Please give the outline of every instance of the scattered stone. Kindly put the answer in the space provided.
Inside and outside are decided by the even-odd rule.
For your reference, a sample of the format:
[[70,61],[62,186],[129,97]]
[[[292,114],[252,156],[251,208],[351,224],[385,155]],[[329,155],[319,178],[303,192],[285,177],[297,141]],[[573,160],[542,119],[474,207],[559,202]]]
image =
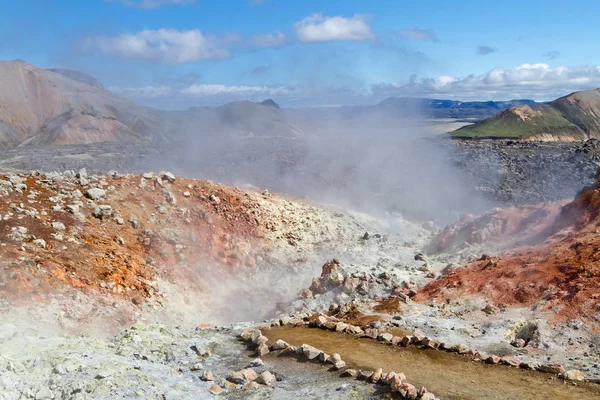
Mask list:
[[161,178],[164,180],[168,181],[169,183],[173,183],[176,181],[176,177],[171,173],[169,172],[165,172],[161,174]]
[[237,384],[243,384],[246,382],[254,381],[257,377],[256,373],[252,368],[247,368],[240,371],[235,372],[229,375],[226,379],[230,382]]
[[348,325],[342,322],[338,322],[335,326],[335,329],[333,329],[337,332],[341,332],[345,331]]
[[337,353],[333,353],[329,358],[328,362],[332,364],[334,364],[342,360],[341,356]]
[[392,334],[388,333],[384,333],[378,336],[378,340],[383,341],[387,343],[391,343],[394,336]]
[[383,372],[382,368],[379,368],[371,375],[370,380],[373,383],[379,383],[380,379],[381,380]]
[[568,370],[561,374],[560,375],[561,378],[566,380],[577,381],[584,381],[585,379],[585,375],[582,371],[576,370]]
[[363,380],[365,381],[370,379],[373,374],[373,371],[364,371],[360,370],[356,378],[358,379],[356,380]]
[[113,211],[111,206],[107,205],[100,205],[95,207],[94,211],[92,213],[93,216],[101,220],[109,218],[113,216]]
[[552,374],[560,374],[565,372],[565,369],[563,365],[559,364],[542,364],[536,369],[539,371]]
[[75,214],[79,212],[79,205],[75,204],[70,204],[65,207],[66,211],[70,213]]
[[321,352],[319,355],[319,361],[322,363],[326,363],[330,357],[329,355],[324,352]]
[[51,223],[52,228],[56,229],[57,230],[65,230],[66,228],[64,224],[64,223],[56,221]]
[[218,385],[213,385],[207,390],[211,393],[216,395],[221,393],[222,391],[221,387]]
[[340,370],[346,367],[346,362],[342,360],[341,360],[339,361],[338,361],[333,364],[333,368],[336,370]]
[[501,364],[510,366],[515,367],[519,367],[521,363],[522,362],[518,359],[514,357],[502,357],[500,363],[501,361]]
[[260,387],[259,384],[253,381],[249,382],[244,385],[244,390],[248,390],[257,389]]
[[214,376],[211,370],[205,370],[201,372],[200,379],[203,381],[212,381],[214,380]]
[[98,200],[102,198],[106,195],[106,191],[102,189],[98,188],[93,188],[86,191],[86,197],[92,200]]
[[40,238],[33,240],[33,244],[43,249],[45,249],[47,245],[45,240]]
[[264,371],[257,377],[256,382],[267,386],[273,386],[276,381],[276,377],[270,372],[268,371]]
[[257,355],[261,357],[269,353],[269,349],[267,345],[265,344],[261,345],[260,345],[257,350]]
[[276,341],[274,345],[271,346],[272,350],[281,350],[285,349],[289,347],[289,344],[286,342],[280,339]]
[[349,377],[356,378],[358,374],[358,371],[354,369],[347,369],[339,376],[344,377]]
[[261,358],[257,358],[250,362],[246,368],[248,368],[262,366],[264,365],[264,363]]
[[489,355],[484,361],[488,364],[499,364],[501,360],[501,358],[495,355]]
[[306,357],[310,360],[314,360],[318,358],[320,353],[322,353],[322,351],[312,346],[305,344],[302,345],[302,350],[305,357]]

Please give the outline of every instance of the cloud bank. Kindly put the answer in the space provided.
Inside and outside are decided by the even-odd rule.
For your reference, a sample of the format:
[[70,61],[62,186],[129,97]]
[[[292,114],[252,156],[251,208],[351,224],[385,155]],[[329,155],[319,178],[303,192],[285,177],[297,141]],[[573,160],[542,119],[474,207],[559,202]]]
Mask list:
[[434,78],[425,78],[419,79],[415,76],[411,77],[407,83],[382,83],[373,86],[372,90],[374,95],[378,97],[399,96],[446,97],[469,99],[480,99],[533,98],[537,100],[547,100],[564,95],[570,92],[600,87],[600,66],[588,65],[551,67],[547,64],[524,64],[511,69],[496,68],[484,74],[460,77],[450,76],[441,76]]
[[222,41],[214,37],[206,36],[198,29],[188,30],[161,29],[157,30],[146,30],[133,34],[128,33],[110,37],[102,36],[91,37],[83,40],[82,44],[84,48],[97,50],[105,54],[112,55],[127,59],[139,59],[173,65],[211,59],[221,59],[230,57],[229,51],[223,47]]

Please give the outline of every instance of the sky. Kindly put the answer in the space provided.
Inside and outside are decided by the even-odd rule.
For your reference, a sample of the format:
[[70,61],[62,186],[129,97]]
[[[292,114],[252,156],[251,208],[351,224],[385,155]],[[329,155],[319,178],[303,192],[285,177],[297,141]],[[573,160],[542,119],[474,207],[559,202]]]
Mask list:
[[600,23],[600,2],[592,0],[448,1],[442,0],[138,0],[1,0],[3,10],[0,16],[0,60],[22,59],[40,68],[63,67],[83,71],[97,78],[108,90],[151,106],[169,109],[221,104],[237,100],[260,100],[271,98],[286,107],[305,107],[373,104],[391,96],[425,97],[462,100],[506,100],[516,98],[549,100],[575,91],[600,87]]

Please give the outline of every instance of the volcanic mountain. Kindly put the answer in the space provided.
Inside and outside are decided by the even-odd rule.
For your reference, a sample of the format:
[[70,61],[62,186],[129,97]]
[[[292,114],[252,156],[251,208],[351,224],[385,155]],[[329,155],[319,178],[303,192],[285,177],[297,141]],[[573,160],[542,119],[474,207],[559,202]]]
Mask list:
[[[128,142],[144,140],[151,137],[160,136],[158,117],[154,111],[123,98],[116,96],[100,87],[91,85],[74,79],[72,74],[65,74],[61,69],[56,72],[37,68],[23,61],[0,62],[0,147],[11,147],[27,145],[74,144],[101,142]],[[82,75],[76,75],[81,79]]]
[[261,103],[246,102],[235,102],[216,108],[193,108],[186,111],[163,111],[140,105],[104,89],[96,79],[81,72],[65,69],[40,69],[20,60],[0,63],[0,147],[60,145],[105,142],[136,142],[174,139],[186,134],[210,136],[261,137],[286,137],[302,135],[302,131],[288,122],[286,116],[276,103],[272,100]]
[[490,118],[484,120],[476,124],[463,127],[451,133],[453,138],[507,138],[531,140],[556,141],[574,141],[600,138],[600,89],[575,92],[544,105],[523,105],[512,107]]

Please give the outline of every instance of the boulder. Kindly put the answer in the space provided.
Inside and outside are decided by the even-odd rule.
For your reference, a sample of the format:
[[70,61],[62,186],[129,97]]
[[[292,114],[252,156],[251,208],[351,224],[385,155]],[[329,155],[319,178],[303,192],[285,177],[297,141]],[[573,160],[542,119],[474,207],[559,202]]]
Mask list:
[[367,328],[364,333],[365,336],[373,339],[377,339],[379,335],[379,331],[376,329],[371,328]]
[[393,335],[389,333],[384,333],[380,335],[377,336],[378,340],[383,341],[387,343],[391,343],[393,338]]
[[342,360],[341,360],[334,363],[333,368],[336,370],[340,370],[346,367],[346,362]]
[[370,379],[374,372],[372,371],[367,371],[359,370],[358,374],[356,378],[359,380],[363,380],[366,381]]
[[330,356],[324,352],[321,352],[319,355],[319,360],[321,363],[325,363],[329,360]]
[[338,322],[337,324],[336,322],[335,329],[333,329],[337,332],[341,332],[345,331],[348,325],[342,322]]
[[276,341],[274,345],[271,346],[271,349],[274,350],[281,350],[285,349],[289,347],[289,344],[286,342],[280,339]]
[[212,381],[214,380],[214,376],[211,370],[204,370],[200,375],[200,379],[203,381]]
[[269,353],[269,349],[267,345],[265,344],[261,345],[260,345],[257,350],[257,355],[260,357],[265,355]]
[[320,353],[322,353],[322,351],[312,346],[303,343],[302,347],[303,355],[310,360],[314,360],[318,358]]
[[565,372],[565,369],[563,365],[559,364],[542,364],[536,369],[539,371],[552,374],[561,374]]
[[98,200],[102,198],[106,195],[106,191],[102,189],[98,188],[93,188],[86,191],[86,197],[93,200]]
[[339,376],[344,377],[349,377],[356,378],[358,374],[358,371],[354,369],[347,369]]
[[273,386],[276,381],[276,378],[271,372],[267,371],[263,371],[256,379],[257,383],[269,386]]
[[109,218],[113,216],[113,211],[111,206],[107,205],[98,205],[100,206],[96,206],[92,213],[93,216],[101,220]]
[[412,341],[412,336],[405,336],[401,339],[400,344],[400,345],[404,347],[408,347],[409,343],[410,345]]
[[560,375],[561,378],[566,380],[577,381],[584,381],[585,379],[585,375],[582,371],[576,370],[572,369],[574,370],[570,370],[566,371]]
[[373,383],[377,383],[381,380],[383,372],[382,368],[379,368],[371,375],[370,380]]
[[218,385],[212,385],[208,390],[209,392],[216,395],[221,393],[222,391],[221,387]]

